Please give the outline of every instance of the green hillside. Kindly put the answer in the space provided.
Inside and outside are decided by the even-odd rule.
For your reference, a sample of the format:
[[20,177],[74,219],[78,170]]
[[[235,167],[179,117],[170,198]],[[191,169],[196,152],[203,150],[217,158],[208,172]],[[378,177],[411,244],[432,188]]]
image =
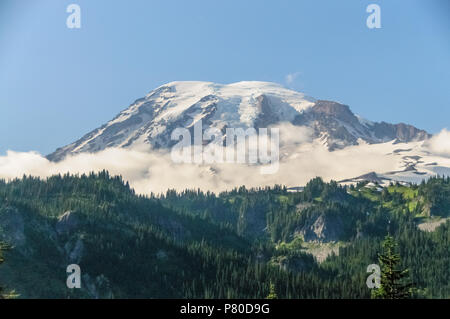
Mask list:
[[[449,264],[450,223],[446,221],[450,212],[450,179],[435,178],[416,186],[392,185],[383,189],[362,183],[354,187],[343,187],[334,182],[325,183],[319,178],[310,181],[303,192],[293,193],[281,186],[253,189],[241,188],[218,194],[190,189],[180,193],[170,190],[162,196],[139,196],[119,177],[104,173],[76,176],[54,176],[45,180],[29,177],[8,182],[0,180],[0,240],[13,247],[4,253],[5,261],[0,267],[0,285],[19,294],[19,298],[265,298],[269,293],[272,282],[279,298],[370,298],[371,291],[366,286],[367,266],[376,262],[384,236],[390,232],[398,243],[404,266],[410,269],[412,280],[417,288],[416,297],[450,298],[450,275]],[[82,289],[66,288],[66,266],[73,263],[78,264],[82,272]],[[422,231],[418,226],[431,222],[438,224],[432,231]]]

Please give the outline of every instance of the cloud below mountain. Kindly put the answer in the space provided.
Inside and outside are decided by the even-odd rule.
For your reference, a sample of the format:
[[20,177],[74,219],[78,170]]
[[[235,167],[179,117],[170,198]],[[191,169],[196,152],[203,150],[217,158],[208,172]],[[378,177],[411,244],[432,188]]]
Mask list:
[[330,152],[322,145],[310,142],[299,144],[293,147],[282,146],[280,167],[276,174],[266,175],[260,174],[259,166],[251,166],[244,164],[227,163],[207,165],[191,164],[177,164],[172,161],[169,152],[154,151],[150,153],[117,148],[111,148],[94,154],[84,153],[68,157],[64,160],[56,163],[48,160],[36,152],[23,153],[8,151],[6,156],[0,156],[0,177],[8,180],[25,175],[39,176],[44,178],[59,173],[81,174],[105,169],[114,175],[122,175],[139,194],[147,194],[151,192],[159,193],[171,188],[180,190],[190,188],[217,191],[221,191],[244,185],[249,187],[282,184],[289,186],[304,185],[307,181],[316,176],[321,176],[326,179],[340,179],[357,176],[376,169],[383,171],[395,169],[395,159],[385,153],[380,145],[362,145],[349,147],[344,150]]

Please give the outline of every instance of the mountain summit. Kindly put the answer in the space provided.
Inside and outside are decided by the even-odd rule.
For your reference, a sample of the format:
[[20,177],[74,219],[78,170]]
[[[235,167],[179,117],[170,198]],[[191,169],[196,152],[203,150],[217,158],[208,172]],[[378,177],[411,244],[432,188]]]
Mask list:
[[161,86],[133,103],[109,122],[89,133],[77,141],[59,149],[46,157],[53,161],[62,160],[68,155],[86,152],[97,152],[110,147],[149,149],[168,148],[177,143],[170,138],[173,130],[179,127],[192,129],[195,123],[201,120],[204,128],[211,127],[219,128],[225,135],[226,128],[264,128],[286,122],[299,126],[306,126],[312,129],[315,138],[320,138],[330,151],[357,144],[360,139],[371,144],[394,140],[404,142],[423,140],[429,137],[429,133],[406,124],[377,123],[368,121],[352,113],[349,107],[336,102],[317,100],[299,92],[285,88],[278,84],[267,82],[245,81],[225,85],[208,82],[189,82],[172,82]]

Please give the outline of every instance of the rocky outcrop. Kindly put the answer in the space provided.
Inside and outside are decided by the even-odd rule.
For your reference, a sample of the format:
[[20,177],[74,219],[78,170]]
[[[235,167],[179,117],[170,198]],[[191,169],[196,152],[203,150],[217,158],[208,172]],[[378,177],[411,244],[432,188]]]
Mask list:
[[309,223],[298,230],[295,231],[296,235],[301,235],[305,242],[335,242],[340,240],[344,234],[343,226],[343,222],[338,217],[332,216],[327,216],[322,213],[317,219],[313,220]]

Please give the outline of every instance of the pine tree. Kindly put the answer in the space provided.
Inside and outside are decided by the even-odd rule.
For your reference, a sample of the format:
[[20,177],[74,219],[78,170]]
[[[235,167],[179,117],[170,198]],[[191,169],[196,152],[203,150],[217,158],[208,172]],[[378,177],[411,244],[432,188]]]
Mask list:
[[275,285],[272,283],[270,283],[269,294],[266,298],[267,299],[278,299],[278,297],[275,290]]
[[381,287],[372,291],[372,299],[403,299],[410,298],[412,294],[412,284],[408,281],[409,270],[400,268],[401,259],[399,254],[395,252],[396,244],[392,236],[388,235],[383,242],[383,253],[379,255],[379,260],[381,271]]

